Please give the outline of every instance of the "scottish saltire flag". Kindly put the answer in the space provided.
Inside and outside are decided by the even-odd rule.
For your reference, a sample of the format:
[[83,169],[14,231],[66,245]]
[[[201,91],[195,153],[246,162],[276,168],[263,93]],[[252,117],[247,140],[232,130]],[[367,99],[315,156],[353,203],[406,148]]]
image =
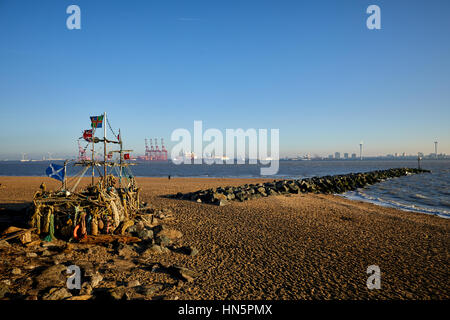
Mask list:
[[65,175],[64,171],[64,167],[56,164],[50,164],[50,166],[46,169],[46,173],[48,177],[61,181],[65,180],[64,179],[64,175]]
[[103,116],[103,115],[101,116],[92,116],[90,117],[91,121],[91,124],[92,128],[102,128]]

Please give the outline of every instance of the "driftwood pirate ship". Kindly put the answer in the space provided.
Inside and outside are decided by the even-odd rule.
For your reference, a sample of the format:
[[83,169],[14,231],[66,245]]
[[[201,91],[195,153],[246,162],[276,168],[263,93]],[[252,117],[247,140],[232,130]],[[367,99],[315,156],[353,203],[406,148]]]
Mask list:
[[[48,191],[43,183],[39,191],[35,193],[29,222],[32,228],[36,228],[38,234],[46,240],[50,241],[55,238],[73,241],[84,241],[92,237],[109,234],[123,234],[128,227],[133,224],[133,219],[140,208],[139,191],[134,177],[129,167],[134,164],[128,162],[130,150],[124,150],[120,131],[116,137],[104,112],[103,116],[91,117],[91,130],[84,130],[83,138],[89,142],[85,149],[91,147],[92,157],[74,161],[72,165],[83,168],[78,174],[68,179],[65,174],[67,165],[73,161],[67,160],[61,168],[50,167],[49,176],[62,181],[60,190]],[[86,188],[79,190],[77,188],[81,180],[91,168],[91,183]],[[103,144],[103,160],[95,160],[95,144]],[[103,128],[103,139],[95,136],[96,128]],[[113,133],[114,139],[107,139],[106,124]],[[118,146],[118,150],[108,150],[108,145]],[[100,179],[95,179],[96,170]]]

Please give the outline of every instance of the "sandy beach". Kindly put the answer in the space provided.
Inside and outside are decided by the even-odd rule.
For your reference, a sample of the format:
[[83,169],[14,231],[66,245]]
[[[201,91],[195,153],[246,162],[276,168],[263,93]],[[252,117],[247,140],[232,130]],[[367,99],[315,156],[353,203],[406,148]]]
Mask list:
[[[181,231],[183,235],[177,244],[192,246],[198,249],[199,253],[193,257],[171,252],[152,257],[151,263],[179,264],[196,271],[198,275],[194,281],[181,284],[177,283],[161,292],[158,296],[168,299],[450,299],[449,220],[433,216],[403,211],[345,199],[339,196],[314,194],[280,195],[240,202],[234,202],[223,207],[181,200],[164,198],[165,195],[223,186],[269,181],[260,179],[154,178],[136,178],[142,191],[141,198],[155,208],[166,208],[173,212],[175,219],[164,223],[169,227]],[[43,181],[49,189],[59,187],[58,181],[40,177],[0,177],[0,217],[3,208],[16,207],[31,201],[34,193]],[[102,276],[111,283],[115,281],[138,278],[141,283],[161,281],[163,275],[153,275],[150,271],[137,268],[119,275],[110,270]],[[369,275],[365,272],[370,265],[378,265],[381,270],[381,290],[369,290],[365,284]],[[12,266],[6,261],[5,251],[1,251],[0,280],[10,279],[9,270]],[[86,185],[90,181],[86,179],[82,182]]]

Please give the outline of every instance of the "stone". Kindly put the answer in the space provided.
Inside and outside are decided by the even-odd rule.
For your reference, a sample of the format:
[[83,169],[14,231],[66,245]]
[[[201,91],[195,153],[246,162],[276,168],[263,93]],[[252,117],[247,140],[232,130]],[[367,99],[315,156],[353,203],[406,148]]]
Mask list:
[[37,266],[38,265],[30,264],[26,264],[23,268],[26,270],[32,270],[36,268]]
[[80,295],[78,296],[73,296],[66,299],[67,300],[74,300],[81,301],[88,300],[92,298],[92,295]]
[[163,235],[164,236],[157,236],[155,240],[155,243],[161,246],[166,246],[170,245],[172,241],[167,237]]
[[171,274],[184,281],[191,282],[194,280],[197,275],[197,273],[196,272],[181,266],[174,265],[174,266],[169,267],[168,270]]
[[82,295],[90,295],[92,293],[93,289],[92,285],[88,282],[84,282],[81,286],[81,288],[79,294]]
[[50,289],[49,293],[43,296],[43,300],[60,300],[71,297],[72,296],[70,292],[65,288],[64,287],[62,288],[54,288]]
[[93,288],[97,287],[102,280],[103,280],[103,276],[99,273],[97,272],[91,276],[90,279],[90,284],[92,287]]
[[10,293],[10,289],[9,285],[7,285],[4,283],[0,283],[0,299],[4,298],[6,296]]
[[11,247],[11,245],[5,240],[1,240],[0,243],[0,249],[5,249]]
[[136,233],[137,233],[137,229],[136,225],[132,225],[134,226],[130,226],[126,231],[133,234]]
[[128,288],[131,288],[140,286],[140,282],[137,280],[132,280],[128,282],[127,285]]
[[138,230],[137,235],[138,237],[143,240],[147,240],[152,239],[154,235],[152,230],[147,229],[143,229],[139,231]]
[[144,295],[147,297],[154,295],[157,292],[163,288],[163,285],[159,284],[154,284],[150,285],[141,287],[139,291]]
[[27,252],[26,255],[26,257],[31,258],[36,258],[38,255],[34,252]]
[[123,286],[119,286],[121,287],[112,288],[108,290],[108,292],[111,298],[115,300],[120,300],[124,298],[125,293],[125,289]]
[[195,247],[191,247],[189,248],[190,250],[189,255],[193,257],[194,256],[196,256],[199,252]]
[[224,199],[221,199],[219,200],[215,203],[219,206],[224,206],[230,203],[228,201]]
[[62,286],[66,285],[67,277],[67,270],[66,266],[60,264],[58,265],[54,265],[44,270],[35,278],[38,289],[42,289],[53,286]]
[[160,232],[166,229],[166,226],[162,224],[158,225],[153,228],[154,235],[156,235]]
[[11,281],[9,279],[5,279],[5,280],[0,281],[0,284],[5,284],[3,285],[10,286],[11,285]]
[[172,240],[180,239],[183,235],[180,231],[172,229],[165,229],[158,233],[158,236],[165,236]]
[[142,254],[145,257],[154,254],[158,254],[162,253],[162,249],[161,246],[157,245],[152,245],[150,248],[145,250]]
[[118,255],[125,258],[129,258],[136,255],[136,253],[132,248],[131,246],[127,245],[123,245],[123,247],[118,250]]
[[49,256],[53,254],[48,250],[44,250],[43,252],[42,250],[41,256]]
[[82,286],[81,284],[80,295],[89,295],[91,294],[93,289],[94,289],[89,282],[83,282]]
[[21,269],[17,268],[13,268],[11,272],[13,275],[20,275],[22,273]]

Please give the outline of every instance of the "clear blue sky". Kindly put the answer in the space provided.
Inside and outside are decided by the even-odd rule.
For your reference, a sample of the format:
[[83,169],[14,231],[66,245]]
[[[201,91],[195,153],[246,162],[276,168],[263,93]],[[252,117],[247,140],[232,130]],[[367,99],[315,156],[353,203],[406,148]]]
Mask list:
[[[142,154],[144,150],[144,138],[164,137],[170,148],[170,133],[177,128],[193,129],[193,120],[203,120],[204,128],[280,128],[281,155],[314,154],[326,155],[333,152],[357,152],[360,140],[364,140],[366,154],[433,152],[433,140],[439,139],[439,152],[450,152],[450,1],[355,1],[195,0],[184,1],[158,0],[140,1],[56,0],[36,1],[0,0],[0,158],[19,158],[22,151],[32,155],[77,153],[76,138],[90,126],[89,116],[108,111],[113,127],[122,129],[127,146]],[[381,30],[367,30],[365,10],[372,3],[381,7]],[[66,9],[71,3],[81,7],[81,30],[68,30]]]

